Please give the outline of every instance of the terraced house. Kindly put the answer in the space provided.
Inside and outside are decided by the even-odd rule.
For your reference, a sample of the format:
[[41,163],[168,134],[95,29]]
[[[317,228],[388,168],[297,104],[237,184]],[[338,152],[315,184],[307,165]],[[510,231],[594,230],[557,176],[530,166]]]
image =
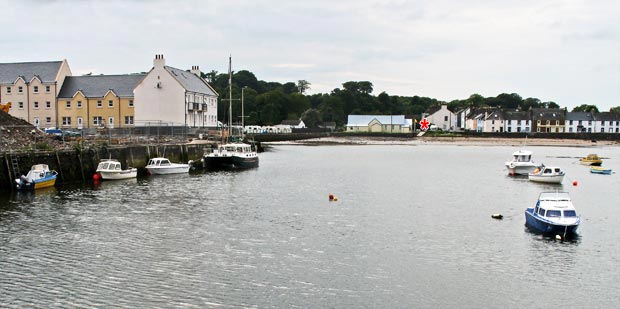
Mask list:
[[75,128],[79,129],[104,127],[109,128],[134,127],[134,98],[133,89],[147,75],[143,74],[130,74],[128,75],[105,75],[83,76],[67,76],[58,97],[58,115],[60,128]]
[[11,107],[9,113],[13,116],[25,120],[38,127],[45,128],[58,126],[57,103],[57,96],[61,89],[66,76],[70,76],[72,73],[66,60],[60,61],[36,62],[8,63],[0,63],[0,103],[5,104],[11,101]]

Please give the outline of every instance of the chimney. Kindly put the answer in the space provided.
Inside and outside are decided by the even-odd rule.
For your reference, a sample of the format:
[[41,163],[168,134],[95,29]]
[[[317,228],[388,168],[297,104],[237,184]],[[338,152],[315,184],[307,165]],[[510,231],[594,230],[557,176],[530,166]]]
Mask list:
[[199,68],[199,66],[195,65],[197,66],[192,66],[191,70],[190,72],[198,76],[199,77],[201,77],[201,72]]
[[163,68],[165,65],[165,60],[163,54],[156,54],[155,57],[153,64],[154,67],[157,68]]

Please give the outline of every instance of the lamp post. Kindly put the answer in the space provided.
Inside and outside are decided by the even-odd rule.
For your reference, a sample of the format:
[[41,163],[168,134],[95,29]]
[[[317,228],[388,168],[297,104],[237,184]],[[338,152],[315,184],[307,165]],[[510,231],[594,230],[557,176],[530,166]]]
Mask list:
[[244,86],[243,88],[242,86],[242,92],[241,101],[242,105],[241,108],[241,134],[242,140],[244,137],[244,89],[248,88],[246,87],[248,86]]

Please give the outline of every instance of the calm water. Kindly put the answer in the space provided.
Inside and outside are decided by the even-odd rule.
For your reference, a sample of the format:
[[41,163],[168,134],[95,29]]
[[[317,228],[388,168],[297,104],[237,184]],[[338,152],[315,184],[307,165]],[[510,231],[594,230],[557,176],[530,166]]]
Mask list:
[[[509,307],[620,307],[620,175],[590,175],[588,168],[575,163],[577,157],[595,153],[607,158],[604,165],[620,171],[620,147],[596,148],[529,147],[537,161],[562,167],[568,172],[563,186],[545,185],[507,176],[504,163],[517,148],[443,145],[400,146],[279,146],[261,155],[260,168],[239,172],[214,172],[186,175],[155,176],[128,181],[106,182],[96,185],[58,187],[33,194],[0,195],[0,308],[45,307],[206,307],[229,308],[253,307],[318,308]],[[524,226],[524,209],[534,204],[540,190],[568,190],[583,219],[577,240],[562,242],[529,233]],[[492,213],[503,213],[504,220],[492,220]],[[328,202],[329,193],[339,198],[338,202]]]

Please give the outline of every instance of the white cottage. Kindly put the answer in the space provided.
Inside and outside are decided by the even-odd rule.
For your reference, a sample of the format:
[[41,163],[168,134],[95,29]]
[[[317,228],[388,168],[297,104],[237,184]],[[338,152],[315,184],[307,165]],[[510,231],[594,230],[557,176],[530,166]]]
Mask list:
[[182,70],[165,65],[164,55],[156,55],[153,67],[142,81],[134,90],[135,126],[141,126],[158,125],[217,128],[217,93],[202,77],[198,66],[193,66],[191,70]]
[[423,114],[423,118],[426,117],[430,122],[432,124],[445,131],[451,130],[450,131],[454,130],[457,122],[457,119],[454,113],[447,108],[447,105],[443,104],[439,107],[431,108],[427,113]]

